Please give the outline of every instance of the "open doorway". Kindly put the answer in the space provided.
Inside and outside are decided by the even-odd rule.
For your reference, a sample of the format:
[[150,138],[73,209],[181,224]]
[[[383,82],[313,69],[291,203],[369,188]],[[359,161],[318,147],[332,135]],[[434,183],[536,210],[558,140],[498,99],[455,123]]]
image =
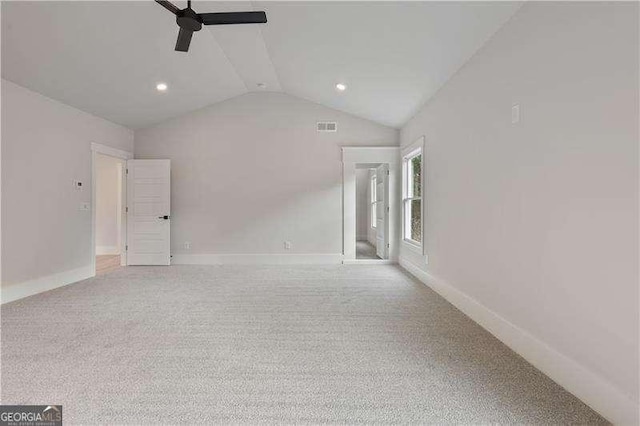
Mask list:
[[[92,256],[94,273],[105,273],[127,264],[126,237],[127,222],[126,207],[127,181],[126,177],[127,161],[133,158],[133,153],[94,142],[91,146],[92,152],[92,226],[91,230],[92,248]],[[114,227],[116,234],[114,238]]]
[[123,227],[123,172],[126,167],[125,160],[96,152],[95,159],[95,249],[96,274],[98,275],[113,271],[121,266],[124,246],[122,227]]
[[386,229],[388,228],[388,206],[386,202],[388,192],[387,165],[378,163],[356,164],[356,259],[379,260],[388,258],[388,246]]
[[[385,146],[373,147],[342,147],[343,177],[343,264],[394,263],[398,261],[399,247],[399,226],[400,172],[401,168],[399,147]],[[357,252],[358,244],[361,248],[359,257]],[[371,247],[376,248],[373,256]],[[357,185],[359,175],[361,184]],[[363,191],[367,191],[366,199]],[[357,208],[358,200],[361,207]]]

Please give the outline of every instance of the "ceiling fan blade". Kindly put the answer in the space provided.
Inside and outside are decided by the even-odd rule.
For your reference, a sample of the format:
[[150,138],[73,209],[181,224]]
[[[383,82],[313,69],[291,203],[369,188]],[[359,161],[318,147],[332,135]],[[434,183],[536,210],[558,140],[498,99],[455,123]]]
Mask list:
[[180,28],[175,48],[176,51],[188,52],[193,32],[182,28]]
[[171,12],[175,14],[177,14],[178,13],[180,9],[176,6],[170,2],[165,0],[155,0],[156,2],[164,7]]
[[251,11],[247,12],[234,12],[212,13],[197,14],[204,25],[216,25],[239,24],[249,24],[266,23],[267,21],[266,13],[263,11]]

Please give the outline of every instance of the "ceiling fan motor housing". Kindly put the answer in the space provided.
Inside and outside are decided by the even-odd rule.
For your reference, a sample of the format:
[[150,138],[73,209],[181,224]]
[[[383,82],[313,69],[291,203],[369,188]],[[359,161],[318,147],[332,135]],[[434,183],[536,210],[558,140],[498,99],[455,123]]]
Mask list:
[[187,7],[184,9],[180,9],[168,0],[154,0],[156,2],[176,16],[176,22],[180,29],[176,43],[175,50],[182,52],[188,52],[192,37],[194,32],[200,31],[203,25],[255,24],[267,23],[266,15],[264,11],[229,12],[209,13],[197,14],[191,7],[191,0],[187,0]]
[[200,30],[202,28],[202,24],[197,14],[192,9],[188,8],[182,10],[177,13],[176,17],[176,21],[179,27],[189,31],[195,32]]

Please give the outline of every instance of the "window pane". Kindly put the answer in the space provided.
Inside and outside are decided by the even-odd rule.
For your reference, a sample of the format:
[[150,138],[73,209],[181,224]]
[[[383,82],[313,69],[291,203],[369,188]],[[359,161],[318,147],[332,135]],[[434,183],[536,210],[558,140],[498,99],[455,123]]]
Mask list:
[[410,233],[409,238],[414,241],[421,242],[422,231],[421,226],[421,200],[411,200],[410,203],[410,216],[409,220],[410,224]]
[[421,197],[421,155],[417,155],[411,159],[411,175],[410,177],[412,190],[409,192],[412,194],[411,197]]

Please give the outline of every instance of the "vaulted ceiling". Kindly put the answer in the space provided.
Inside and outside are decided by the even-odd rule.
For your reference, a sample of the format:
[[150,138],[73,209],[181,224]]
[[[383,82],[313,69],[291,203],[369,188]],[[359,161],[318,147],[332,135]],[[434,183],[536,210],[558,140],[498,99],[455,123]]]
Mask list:
[[[145,127],[211,104],[252,91],[281,91],[393,127],[399,127],[463,65],[518,9],[520,2],[223,2],[194,1],[192,7],[198,12],[266,10],[268,24],[207,27],[194,35],[188,54],[173,51],[178,28],[173,15],[153,1],[76,1],[4,2],[2,6],[2,77],[85,111],[132,128]],[[156,92],[157,82],[166,82],[170,88],[164,93]],[[346,84],[347,90],[339,93],[334,86],[339,82]],[[180,8],[185,7],[186,1],[174,1]]]

